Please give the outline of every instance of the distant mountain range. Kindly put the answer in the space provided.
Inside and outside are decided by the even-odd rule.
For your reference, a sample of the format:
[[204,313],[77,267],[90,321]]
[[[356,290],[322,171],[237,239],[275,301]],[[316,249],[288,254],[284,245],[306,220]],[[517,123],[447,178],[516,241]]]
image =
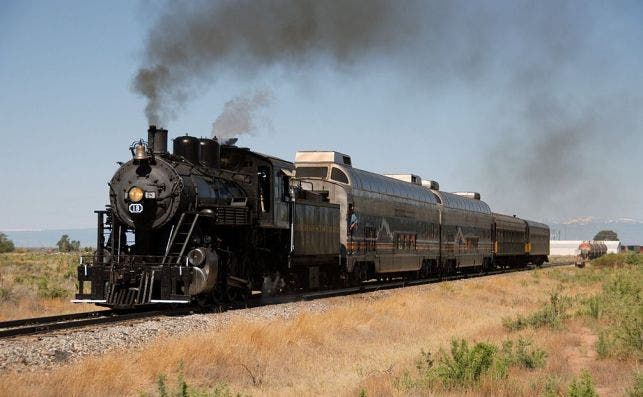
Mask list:
[[637,224],[642,225],[643,221],[630,218],[617,218],[611,219],[588,216],[584,217],[573,218],[560,223],[560,224],[571,225],[580,225],[603,224],[624,224],[633,225]]
[[41,230],[0,230],[7,235],[9,239],[13,241],[16,247],[32,248],[47,247],[56,247],[56,244],[64,234],[68,235],[70,240],[76,240],[80,241],[82,247],[96,246],[96,229],[91,228],[85,229],[63,229]]
[[600,230],[612,230],[616,232],[623,245],[643,245],[643,221],[629,218],[622,218],[608,219],[588,216],[571,219],[560,222],[550,222],[549,224],[551,231],[552,239],[561,240],[587,240],[592,239]]
[[[587,216],[561,221],[549,222],[552,238],[556,240],[590,240],[601,230],[612,230],[616,232],[623,245],[643,245],[643,221],[627,218],[607,219]],[[9,230],[3,231],[14,243],[18,247],[55,247],[61,236],[66,233],[71,239],[81,241],[81,247],[96,246],[96,231],[92,228],[84,229],[29,230]]]

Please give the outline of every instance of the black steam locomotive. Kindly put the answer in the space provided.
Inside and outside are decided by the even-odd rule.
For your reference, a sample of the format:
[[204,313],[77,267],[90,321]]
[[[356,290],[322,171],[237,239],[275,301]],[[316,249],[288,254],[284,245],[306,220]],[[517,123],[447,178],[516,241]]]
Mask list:
[[198,303],[208,305],[243,299],[258,291],[264,294],[358,284],[372,278],[417,277],[498,266],[519,266],[546,261],[549,250],[549,230],[546,225],[491,213],[478,194],[442,192],[436,182],[424,181],[416,175],[379,175],[353,168],[350,157],[336,152],[298,152],[294,163],[214,140],[183,136],[173,139],[173,153],[167,151],[167,130],[150,126],[146,143],[142,140],[130,145],[132,159],[121,165],[109,183],[110,203],[105,210],[97,211],[97,250],[93,256],[84,258],[78,268],[79,291],[75,300],[119,308],[158,304]]

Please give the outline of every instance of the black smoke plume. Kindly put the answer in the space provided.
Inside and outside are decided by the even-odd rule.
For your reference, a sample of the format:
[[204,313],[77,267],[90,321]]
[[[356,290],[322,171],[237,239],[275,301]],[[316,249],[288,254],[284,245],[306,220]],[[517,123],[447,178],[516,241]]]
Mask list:
[[[145,63],[134,79],[134,89],[147,98],[146,112],[150,123],[162,124],[173,118],[183,105],[208,87],[222,73],[238,73],[251,77],[276,65],[302,71],[322,60],[334,62],[339,70],[359,63],[369,70],[365,61],[378,57],[387,61],[409,82],[409,91],[468,93],[491,105],[486,119],[478,120],[480,141],[464,143],[478,148],[479,157],[461,161],[457,148],[443,146],[440,136],[451,132],[428,128],[432,150],[452,152],[464,170],[462,179],[483,192],[494,208],[520,211],[528,216],[591,210],[592,202],[611,203],[608,185],[621,190],[625,186],[609,179],[620,144],[642,128],[640,79],[635,79],[629,87],[617,88],[616,76],[603,72],[619,62],[596,27],[602,23],[617,25],[625,15],[627,6],[604,6],[600,3],[569,1],[473,1],[312,0],[224,1],[169,2],[151,30],[147,41]],[[604,181],[599,190],[587,182],[592,178]],[[252,129],[252,110],[241,124]],[[472,112],[464,107],[456,117],[469,118]],[[225,111],[217,125],[229,118]],[[231,100],[229,107],[243,102]],[[605,136],[612,140],[608,148]]]
[[641,94],[618,85],[618,79],[604,72],[606,65],[596,52],[602,50],[595,34],[600,24],[589,3],[579,8],[577,2],[528,2],[525,8],[518,7],[511,13],[512,19],[501,21],[497,28],[487,28],[497,45],[490,53],[497,59],[507,62],[495,67],[494,71],[504,74],[489,97],[500,104],[483,127],[486,132],[480,134],[482,141],[493,142],[481,153],[476,181],[487,189],[495,208],[547,220],[612,211],[632,211],[613,199],[614,192],[626,189],[624,181],[612,177],[621,171],[615,166],[623,152],[623,146],[643,124],[643,119],[635,110],[641,103]]
[[272,92],[268,90],[261,90],[251,94],[241,95],[227,102],[224,106],[223,110],[213,124],[212,129],[212,135],[217,137],[220,141],[225,142],[231,138],[235,138],[245,134],[250,134],[256,131],[257,127],[256,122],[257,112],[272,103]]
[[413,33],[418,24],[417,13],[413,12],[416,3],[381,0],[277,0],[263,1],[245,0],[225,1],[198,1],[170,2],[150,32],[145,51],[145,64],[134,77],[133,90],[147,98],[145,113],[150,124],[163,124],[174,117],[183,105],[216,79],[218,73],[232,71],[251,74],[278,63],[301,66],[325,57],[340,64],[350,64],[371,54],[386,54],[402,45]]

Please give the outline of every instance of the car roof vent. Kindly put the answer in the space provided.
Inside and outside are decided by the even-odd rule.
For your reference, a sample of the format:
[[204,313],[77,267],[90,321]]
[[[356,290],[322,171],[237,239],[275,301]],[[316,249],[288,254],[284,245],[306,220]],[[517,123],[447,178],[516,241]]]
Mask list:
[[339,152],[333,151],[298,151],[295,156],[295,163],[333,163],[351,167],[352,165],[351,157],[345,154]]
[[440,187],[438,182],[437,181],[429,180],[422,180],[422,186],[432,190],[439,190]]
[[384,174],[384,176],[395,179],[415,184],[415,185],[422,186],[422,180],[420,176],[413,174]]
[[481,199],[481,197],[480,193],[476,192],[454,192],[454,194],[472,199],[479,200]]

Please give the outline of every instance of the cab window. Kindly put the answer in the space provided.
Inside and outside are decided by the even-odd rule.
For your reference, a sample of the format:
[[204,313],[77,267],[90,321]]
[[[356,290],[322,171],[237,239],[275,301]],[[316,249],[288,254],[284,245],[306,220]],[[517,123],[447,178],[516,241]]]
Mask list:
[[348,184],[348,178],[346,174],[341,170],[337,168],[333,167],[331,171],[331,179],[338,182],[346,184]]
[[325,178],[327,175],[327,167],[297,167],[295,173],[298,178],[314,177],[321,178]]

